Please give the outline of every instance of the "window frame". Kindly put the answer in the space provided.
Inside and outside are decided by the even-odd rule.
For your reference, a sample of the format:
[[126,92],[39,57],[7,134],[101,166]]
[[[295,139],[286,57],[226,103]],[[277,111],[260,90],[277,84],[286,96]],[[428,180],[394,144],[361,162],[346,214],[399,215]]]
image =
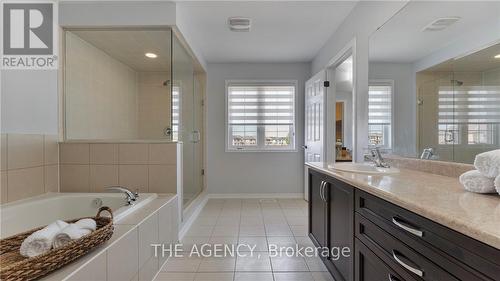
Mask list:
[[[277,80],[273,79],[271,80],[225,80],[225,121],[224,125],[225,135],[225,152],[268,152],[297,152],[297,140],[296,142],[297,134],[296,130],[297,128],[297,116],[298,94],[298,80]],[[291,145],[285,148],[272,147],[267,147],[264,145],[259,145],[251,147],[238,147],[231,145],[229,139],[230,136],[229,115],[229,86],[239,86],[237,85],[274,86],[290,86],[294,87],[294,96],[292,134]],[[265,127],[257,125],[257,140],[262,139],[265,141]]]
[[[388,146],[380,146],[381,148],[389,150],[393,150],[395,146],[394,123],[395,117],[395,113],[394,109],[395,109],[394,103],[395,93],[395,81],[392,79],[370,79],[368,85],[368,100],[369,96],[370,86],[389,86],[391,89],[391,93],[390,97],[391,101],[391,114],[390,135],[391,133],[390,140],[391,144],[387,147]],[[370,125],[370,120],[368,115],[367,121],[368,125],[368,129]],[[368,112],[369,114],[369,108],[368,110],[367,114]],[[368,102],[368,107],[369,105],[369,101]]]

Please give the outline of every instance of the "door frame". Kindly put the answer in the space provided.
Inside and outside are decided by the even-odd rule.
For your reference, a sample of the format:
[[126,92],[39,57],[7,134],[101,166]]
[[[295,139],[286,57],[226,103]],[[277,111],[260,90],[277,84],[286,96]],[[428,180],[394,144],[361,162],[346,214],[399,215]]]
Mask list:
[[352,154],[353,162],[357,162],[357,159],[360,158],[363,150],[359,146],[357,139],[358,120],[356,107],[358,99],[357,94],[357,72],[356,39],[354,38],[343,47],[329,62],[325,68],[326,70],[326,77],[327,81],[330,81],[330,87],[325,89],[326,103],[326,134],[325,143],[326,161],[329,163],[335,163],[335,120],[335,114],[336,96],[335,89],[332,84],[334,80],[333,79],[334,69],[350,56],[352,56],[353,63],[352,94],[352,138],[353,142],[352,147]]

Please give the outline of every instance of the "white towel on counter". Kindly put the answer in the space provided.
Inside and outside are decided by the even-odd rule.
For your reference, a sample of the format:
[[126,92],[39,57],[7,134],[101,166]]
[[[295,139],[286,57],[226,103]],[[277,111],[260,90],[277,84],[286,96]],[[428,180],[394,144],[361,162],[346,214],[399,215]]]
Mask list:
[[500,175],[496,177],[494,183],[496,191],[500,196]]
[[49,251],[52,247],[55,236],[64,228],[68,226],[68,223],[58,220],[57,221],[49,225],[44,228],[33,233],[24,240],[21,245],[20,250],[20,255],[27,257],[34,257],[40,255]]
[[63,246],[74,240],[78,239],[90,233],[96,229],[96,222],[92,219],[83,219],[76,222],[77,223],[70,224],[60,231],[55,237],[53,243],[53,248],[58,248]]
[[464,186],[467,191],[478,193],[491,193],[495,192],[495,186],[494,179],[485,176],[477,170],[471,170],[460,175],[459,179],[460,183]]
[[474,163],[475,168],[485,176],[491,178],[497,177],[500,173],[500,149],[496,149],[498,150],[493,150],[476,155]]

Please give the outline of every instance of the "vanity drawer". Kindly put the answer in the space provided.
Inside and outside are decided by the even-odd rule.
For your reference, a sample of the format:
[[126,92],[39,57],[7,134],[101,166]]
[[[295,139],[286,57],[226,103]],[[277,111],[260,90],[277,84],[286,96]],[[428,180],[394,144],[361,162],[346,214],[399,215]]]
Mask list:
[[404,279],[397,273],[393,270],[386,264],[375,254],[358,239],[355,239],[355,281],[360,281],[414,281],[414,279]]
[[[441,225],[379,198],[360,190],[356,190],[355,199],[355,211],[372,221],[398,239],[427,256],[437,260],[436,263],[446,267],[447,271],[449,263],[461,265],[462,271],[471,273],[478,278],[477,280],[500,280],[500,250],[496,249],[492,247]],[[462,276],[461,272],[453,273]]]
[[355,214],[355,234],[357,238],[371,249],[376,249],[388,258],[398,272],[405,271],[418,280],[458,281],[459,279],[455,277],[422,255],[396,239],[388,233],[378,227],[360,214]]

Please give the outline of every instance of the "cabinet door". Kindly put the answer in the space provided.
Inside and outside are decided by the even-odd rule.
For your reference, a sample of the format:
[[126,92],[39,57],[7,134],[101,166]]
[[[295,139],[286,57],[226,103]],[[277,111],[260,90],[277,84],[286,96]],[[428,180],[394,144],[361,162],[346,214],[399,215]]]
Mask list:
[[310,237],[316,245],[321,247],[326,246],[326,211],[325,204],[326,204],[321,195],[321,189],[324,177],[317,173],[311,171],[309,174],[309,235]]
[[352,271],[353,273],[353,261],[352,263],[354,232],[354,189],[349,185],[343,182],[330,178],[327,181],[324,192],[328,202],[328,219],[327,244],[331,253],[337,253],[342,252],[342,248],[350,248],[350,254],[348,257],[340,256],[330,257],[327,262],[334,267],[334,276],[338,281],[345,280],[353,280]]

